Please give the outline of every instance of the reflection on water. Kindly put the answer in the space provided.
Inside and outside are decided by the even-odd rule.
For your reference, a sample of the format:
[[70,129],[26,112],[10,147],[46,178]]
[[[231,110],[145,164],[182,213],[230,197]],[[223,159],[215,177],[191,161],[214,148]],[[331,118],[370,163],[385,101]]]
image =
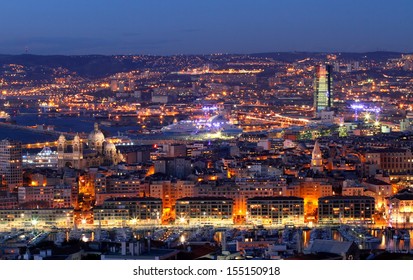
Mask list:
[[[393,238],[392,233],[381,230],[374,230],[372,234],[376,236],[381,239],[381,243],[377,246],[377,249],[386,249],[391,252],[403,252],[413,250],[413,245],[410,241],[410,239],[402,240],[404,239],[397,238]],[[412,236],[413,232],[412,230],[407,231],[409,232],[410,236]]]
[[[56,131],[71,132],[88,133],[93,130],[94,122],[100,122],[92,117],[81,116],[79,117],[71,117],[67,116],[57,117],[49,117],[44,115],[40,116],[33,112],[23,114],[13,117],[13,120],[16,124],[26,126],[32,126],[41,124],[54,126]],[[0,126],[0,135],[4,138],[8,138],[20,141],[23,143],[29,143],[53,141],[57,141],[57,136],[53,134],[45,134],[39,131],[33,131],[18,129],[11,127]],[[141,125],[131,125],[133,124],[125,126],[101,126],[100,129],[108,136],[115,136],[119,133],[124,133],[128,134],[129,130],[135,131],[139,129]],[[134,139],[146,139],[151,140],[160,138],[163,139],[169,139],[172,137],[161,134],[134,134],[129,136]]]
[[[304,230],[303,233],[303,243],[305,247],[308,247],[310,245],[311,237],[311,230]],[[342,241],[343,241],[343,239],[339,233],[339,232],[335,230],[331,230],[331,235],[333,240]]]
[[308,243],[310,239],[310,231],[306,230],[304,231],[303,232],[303,243],[305,247],[308,246]]
[[343,238],[338,231],[334,230],[332,232],[333,240],[342,241],[343,241]]
[[[390,252],[407,252],[413,250],[413,243],[408,239],[404,240],[399,238],[393,238],[394,236],[393,232],[388,231],[382,230],[371,230],[367,231],[373,236],[376,237],[380,240],[380,243],[376,242],[360,242],[359,246],[362,249],[379,249],[386,250]],[[311,231],[306,229],[303,233],[304,246],[307,247],[310,245],[310,237]],[[345,241],[344,240],[340,233],[336,230],[332,230],[332,239],[339,241]],[[413,230],[408,230],[411,237],[413,234]]]

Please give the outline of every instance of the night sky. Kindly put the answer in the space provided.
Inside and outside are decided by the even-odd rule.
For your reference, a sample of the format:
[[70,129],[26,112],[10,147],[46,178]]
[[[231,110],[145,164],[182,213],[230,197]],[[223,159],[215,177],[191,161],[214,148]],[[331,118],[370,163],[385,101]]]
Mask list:
[[5,0],[0,2],[0,54],[22,54],[27,49],[30,54],[162,54],[252,53],[257,52],[292,51],[351,52],[388,51],[413,52],[413,1],[408,0],[223,0],[31,0]]

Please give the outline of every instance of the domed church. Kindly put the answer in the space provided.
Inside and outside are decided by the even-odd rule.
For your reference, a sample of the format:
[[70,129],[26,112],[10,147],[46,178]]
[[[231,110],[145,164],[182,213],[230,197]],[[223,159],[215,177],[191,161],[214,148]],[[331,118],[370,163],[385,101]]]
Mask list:
[[106,140],[104,135],[100,129],[97,123],[94,124],[94,130],[89,135],[86,143],[83,142],[77,134],[73,140],[67,140],[63,134],[59,136],[57,149],[58,157],[58,168],[67,167],[72,167],[76,169],[82,169],[94,166],[118,164],[122,159],[122,155],[117,150],[114,144]]
[[89,148],[98,152],[98,153],[102,153],[103,151],[103,146],[105,141],[105,137],[101,130],[100,131],[97,123],[95,123],[94,126],[94,130],[91,132],[90,133],[88,137],[88,144]]

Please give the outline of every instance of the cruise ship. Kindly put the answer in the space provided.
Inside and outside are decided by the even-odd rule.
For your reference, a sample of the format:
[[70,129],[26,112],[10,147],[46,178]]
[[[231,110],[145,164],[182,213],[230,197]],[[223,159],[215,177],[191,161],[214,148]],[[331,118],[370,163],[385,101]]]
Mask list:
[[211,134],[219,134],[223,136],[232,137],[236,137],[240,135],[243,131],[242,129],[233,124],[232,124],[221,115],[217,115],[205,120],[188,120],[176,121],[172,124],[164,127],[161,130],[162,133],[172,135],[188,135]]

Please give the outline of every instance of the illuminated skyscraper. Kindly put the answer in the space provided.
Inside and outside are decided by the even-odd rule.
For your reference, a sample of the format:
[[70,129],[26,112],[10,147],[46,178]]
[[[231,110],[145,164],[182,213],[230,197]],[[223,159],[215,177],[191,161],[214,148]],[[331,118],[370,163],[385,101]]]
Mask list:
[[314,105],[316,116],[320,111],[333,107],[332,80],[332,69],[331,65],[316,65],[316,71],[314,83]]
[[7,185],[9,191],[13,191],[17,188],[23,185],[22,159],[22,149],[21,144],[22,143],[6,139],[1,141],[0,142],[0,174],[3,178],[3,182]]

